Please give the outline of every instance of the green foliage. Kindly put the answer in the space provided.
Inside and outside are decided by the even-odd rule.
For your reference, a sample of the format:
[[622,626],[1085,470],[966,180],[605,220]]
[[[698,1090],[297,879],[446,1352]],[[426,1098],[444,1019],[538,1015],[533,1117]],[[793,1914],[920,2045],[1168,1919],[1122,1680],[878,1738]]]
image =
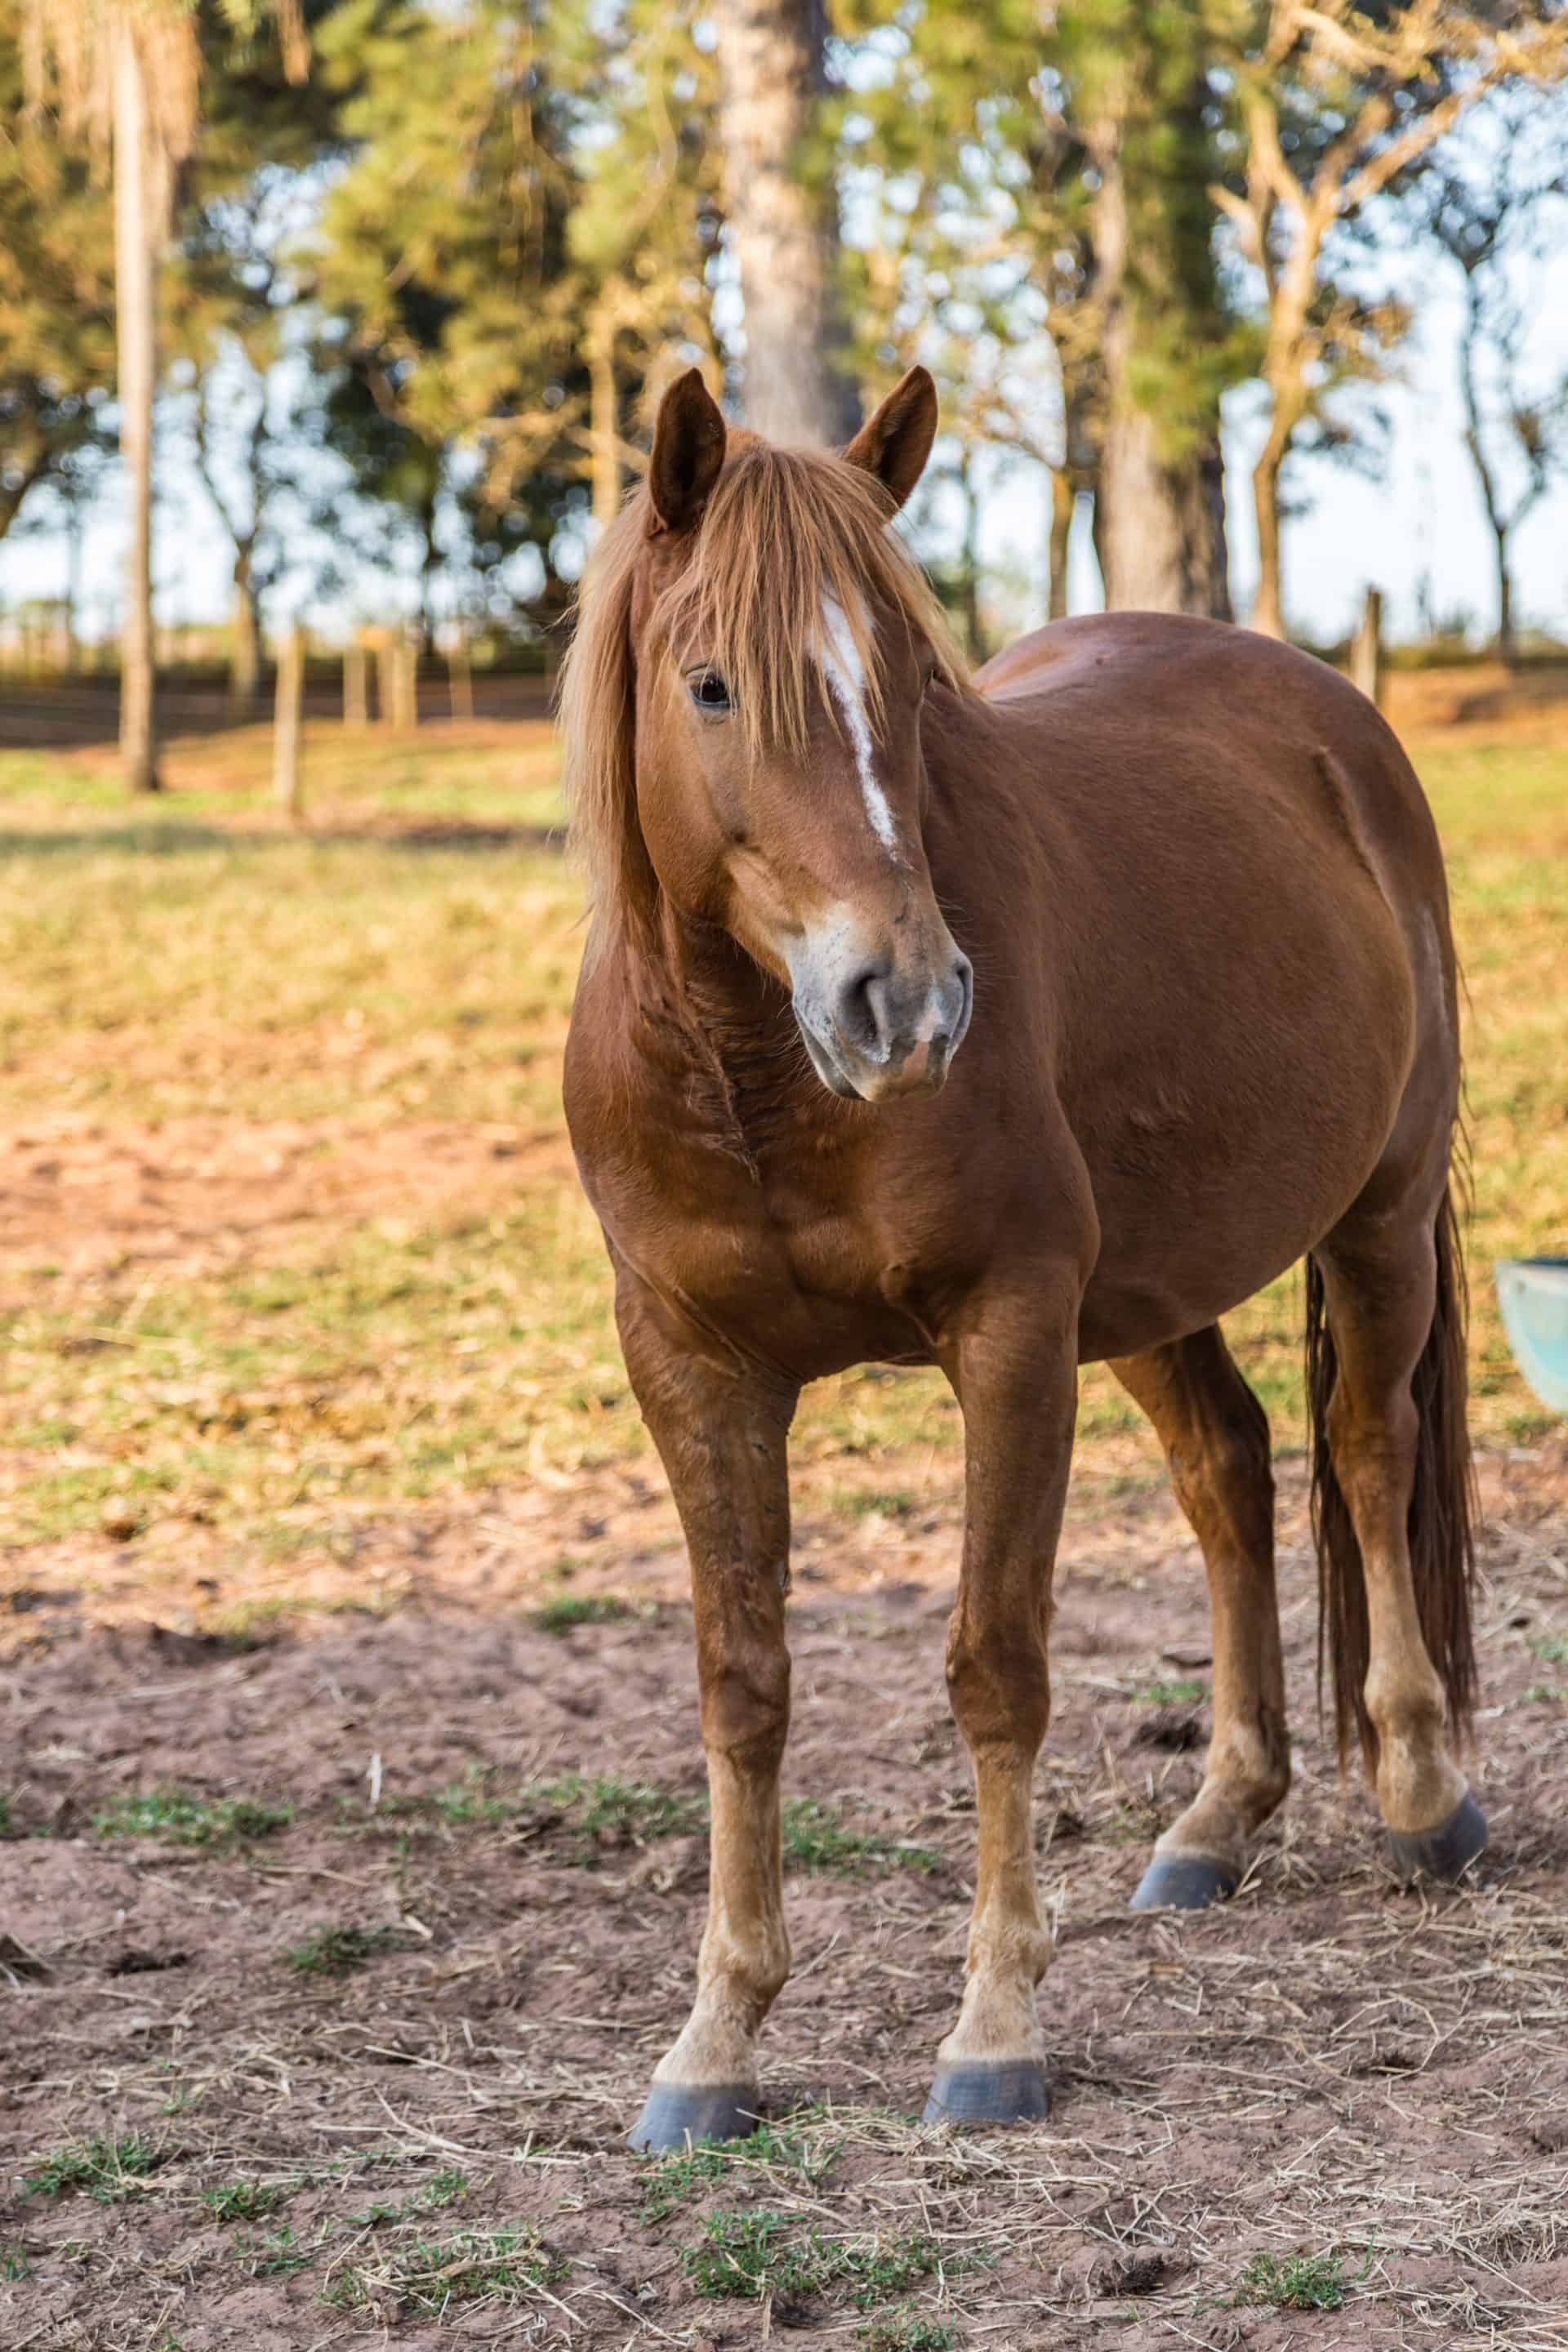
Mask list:
[[1132,1695],[1139,1703],[1161,1706],[1201,1704],[1207,1696],[1206,1685],[1190,1677],[1167,1681],[1155,1681],[1139,1687]]
[[566,1633],[576,1627],[616,1622],[629,1614],[627,1603],[613,1595],[560,1594],[552,1597],[533,1616],[533,1622],[541,1630],[556,1634]]
[[416,2194],[395,2205],[379,2201],[346,2217],[346,2225],[356,2229],[403,2224],[414,2217],[462,2201],[469,2193],[471,2183],[468,2175],[456,2168],[440,2169]]
[[298,1973],[343,1977],[355,1972],[378,1954],[405,1948],[406,1939],[391,1926],[331,1925],[319,1928],[285,1952],[286,1964]]
[[721,2145],[709,2144],[649,2158],[642,2174],[642,2221],[652,2225],[665,2219],[680,2205],[693,2200],[716,2182],[760,2170],[794,2173],[806,2186],[816,2187],[831,2173],[842,2152],[843,2140],[835,2138],[817,2149],[809,2142],[763,2124],[745,2138]]
[[[855,2307],[870,2311],[919,2283],[944,2260],[936,2241],[919,2235],[875,2240],[869,2244],[827,2238],[816,2227],[796,2235],[791,2215],[763,2209],[746,2212],[721,2212],[709,2216],[699,2245],[682,2252],[682,2267],[696,2294],[706,2298],[762,2300],[769,2295],[781,2304],[803,2303],[841,2286]],[[950,2260],[943,2265],[950,2273],[962,2265]]]
[[291,2195],[298,2183],[264,2183],[253,2180],[241,2180],[203,2193],[201,2201],[217,2221],[255,2221],[273,2211]]
[[788,1800],[783,1807],[783,1851],[785,1866],[810,1872],[852,1874],[868,1868],[910,1868],[926,1874],[941,1868],[941,1856],[930,1849],[847,1829],[831,1809],[814,1800]]
[[905,2307],[881,2314],[857,2330],[857,2339],[868,2347],[869,2352],[950,2352],[957,2336],[953,2323],[933,2319]]
[[110,2137],[102,2134],[54,2149],[23,2175],[26,2192],[53,2197],[79,2189],[103,2204],[128,2198],[166,2158],[166,2152],[142,2135],[135,2132]]
[[1301,2253],[1285,2257],[1259,2254],[1247,2266],[1232,2302],[1267,2305],[1288,2310],[1339,2310],[1344,2304],[1351,2287],[1364,2281],[1370,2273],[1373,2252],[1367,2248],[1361,2270],[1347,2279],[1342,2269],[1346,2257],[1340,2252]]
[[93,1815],[94,1833],[105,1837],[146,1837],[184,1846],[223,1845],[273,1834],[293,1821],[292,1807],[244,1797],[209,1801],[186,1790],[166,1790],[118,1795]]
[[376,2309],[390,2302],[426,2315],[438,2315],[453,2305],[516,2301],[563,2275],[563,2266],[542,2246],[536,2231],[520,2227],[457,2231],[446,2237],[389,2246],[384,2254],[345,2264],[324,2287],[321,2300],[337,2310]]

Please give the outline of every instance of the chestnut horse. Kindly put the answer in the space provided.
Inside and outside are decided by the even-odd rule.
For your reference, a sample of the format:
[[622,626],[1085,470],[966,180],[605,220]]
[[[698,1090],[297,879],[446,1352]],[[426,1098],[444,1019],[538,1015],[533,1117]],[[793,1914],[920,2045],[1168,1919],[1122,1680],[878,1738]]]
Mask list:
[[1227,1353],[1216,1319],[1308,1253],[1309,1360],[1323,1624],[1336,1678],[1341,1752],[1358,1733],[1399,1864],[1453,1877],[1481,1851],[1486,1827],[1454,1757],[1474,1701],[1462,1285],[1449,1184],[1459,1080],[1454,959],[1439,845],[1416,777],[1373,705],[1319,661],[1255,635],[1194,619],[1129,613],[1055,625],[965,677],[931,593],[887,527],[923,469],[937,422],[931,379],[913,369],[841,455],[778,448],[731,432],[693,371],[662,402],[647,480],[607,534],[587,581],[563,704],[568,777],[594,912],[566,1055],[566,1111],[584,1186],[605,1229],[629,1378],[666,1466],[689,1549],[711,1822],[710,1903],[691,2015],[661,2064],[632,2141],[647,2148],[744,2132],[758,2113],[757,2035],[790,1968],[781,1881],[779,1776],[789,1719],[787,1433],[802,1384],[864,1361],[941,1366],[964,1418],[966,1515],[946,1679],[976,1784],[978,1864],[962,2010],[940,2053],[928,2116],[997,2122],[1046,2113],[1036,1989],[1051,1954],[1035,1884],[1031,1780],[1049,1714],[1048,1624],[1080,1362],[1104,1360],[1152,1421],[1206,1563],[1213,1621],[1214,1732],[1198,1795],[1159,1840],[1135,1905],[1198,1906],[1231,1891],[1289,1780],[1266,1417]]

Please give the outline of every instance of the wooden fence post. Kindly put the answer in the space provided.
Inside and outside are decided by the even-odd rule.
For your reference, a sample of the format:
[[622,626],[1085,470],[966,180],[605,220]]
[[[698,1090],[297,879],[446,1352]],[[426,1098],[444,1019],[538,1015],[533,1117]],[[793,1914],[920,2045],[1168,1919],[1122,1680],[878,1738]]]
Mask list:
[[1367,589],[1363,614],[1352,642],[1350,659],[1350,675],[1352,682],[1375,704],[1381,706],[1383,677],[1382,618],[1383,592],[1373,587]]
[[395,633],[389,629],[378,631],[372,641],[375,651],[378,696],[378,719],[383,727],[392,727],[397,723],[396,692],[397,644]]
[[474,713],[470,657],[467,636],[459,631],[451,642],[447,656],[450,714],[453,719],[473,720]]
[[362,730],[368,724],[368,664],[365,646],[360,637],[354,636],[344,648],[342,672],[342,714],[344,726]]
[[400,633],[395,643],[395,674],[396,699],[395,722],[400,728],[411,730],[417,726],[417,641],[411,634]]
[[275,807],[292,822],[298,822],[303,812],[300,757],[300,728],[306,633],[297,621],[290,627],[279,649],[277,670],[273,755],[273,796]]

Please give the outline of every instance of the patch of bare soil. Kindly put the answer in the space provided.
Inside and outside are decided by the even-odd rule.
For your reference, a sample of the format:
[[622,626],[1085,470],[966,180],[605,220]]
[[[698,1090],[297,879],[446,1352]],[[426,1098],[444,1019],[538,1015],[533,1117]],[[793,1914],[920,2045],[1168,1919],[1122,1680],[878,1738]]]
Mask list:
[[[1126,1912],[1150,1841],[1195,1787],[1206,1720],[1207,1626],[1194,1551],[1163,1498],[1079,1515],[1069,1542],[1055,1646],[1058,1712],[1040,1770],[1039,1857],[1060,1946],[1042,1994],[1056,2085],[1048,2125],[957,2137],[915,2121],[958,1992],[973,1857],[972,1798],[941,1681],[953,1530],[805,1541],[795,1608],[795,1723],[786,1789],[827,1811],[801,1815],[788,1885],[796,1969],[765,2032],[773,2137],[746,2157],[655,2168],[621,2147],[651,2066],[684,2015],[704,1906],[701,1782],[688,1611],[673,1597],[552,1633],[538,1622],[540,1525],[494,1523],[485,1581],[425,1571],[405,1605],[381,1620],[334,1617],[239,1652],[199,1634],[121,1625],[37,1643],[11,1669],[0,1762],[13,1835],[0,1848],[0,1971],[5,2006],[0,2345],[122,2352],[482,2343],[741,2347],[784,2331],[805,2347],[1240,2347],[1568,2346],[1568,1478],[1561,1448],[1492,1463],[1479,1787],[1492,1822],[1492,1851],[1460,1892],[1398,1888],[1365,1794],[1341,1787],[1314,1727],[1312,1576],[1291,1491],[1283,1580],[1298,1784],[1235,1902],[1185,1920]],[[155,1834],[106,1835],[134,1791],[194,1794],[205,1844],[175,1810],[140,1818]]]
[[215,1118],[106,1127],[81,1117],[34,1121],[0,1138],[0,1245],[14,1274],[46,1262],[73,1279],[143,1264],[165,1273],[186,1275],[287,1254],[304,1231],[324,1220],[366,1220],[391,1214],[432,1223],[486,1213],[515,1200],[521,1185],[542,1173],[558,1176],[569,1159],[563,1133],[458,1121],[398,1120],[355,1128],[340,1120],[237,1122]]

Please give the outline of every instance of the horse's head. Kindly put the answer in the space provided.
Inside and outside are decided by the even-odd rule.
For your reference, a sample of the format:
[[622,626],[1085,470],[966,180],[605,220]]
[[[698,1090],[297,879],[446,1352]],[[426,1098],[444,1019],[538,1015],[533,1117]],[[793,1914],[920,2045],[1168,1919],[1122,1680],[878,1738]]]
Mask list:
[[[972,974],[935,902],[922,835],[929,791],[920,737],[922,698],[958,687],[960,671],[933,596],[887,527],[921,475],[936,429],[936,394],[929,374],[913,369],[842,455],[774,448],[726,425],[695,370],[671,387],[659,410],[647,490],[616,523],[584,604],[584,631],[564,699],[569,771],[603,916],[608,894],[647,885],[691,921],[720,927],[789,990],[795,1020],[818,1077],[837,1095],[876,1102],[940,1087],[969,1024]],[[606,711],[587,701],[616,691],[603,633],[618,619],[600,604],[620,602],[622,727],[630,749],[590,770],[593,734],[606,735]]]

